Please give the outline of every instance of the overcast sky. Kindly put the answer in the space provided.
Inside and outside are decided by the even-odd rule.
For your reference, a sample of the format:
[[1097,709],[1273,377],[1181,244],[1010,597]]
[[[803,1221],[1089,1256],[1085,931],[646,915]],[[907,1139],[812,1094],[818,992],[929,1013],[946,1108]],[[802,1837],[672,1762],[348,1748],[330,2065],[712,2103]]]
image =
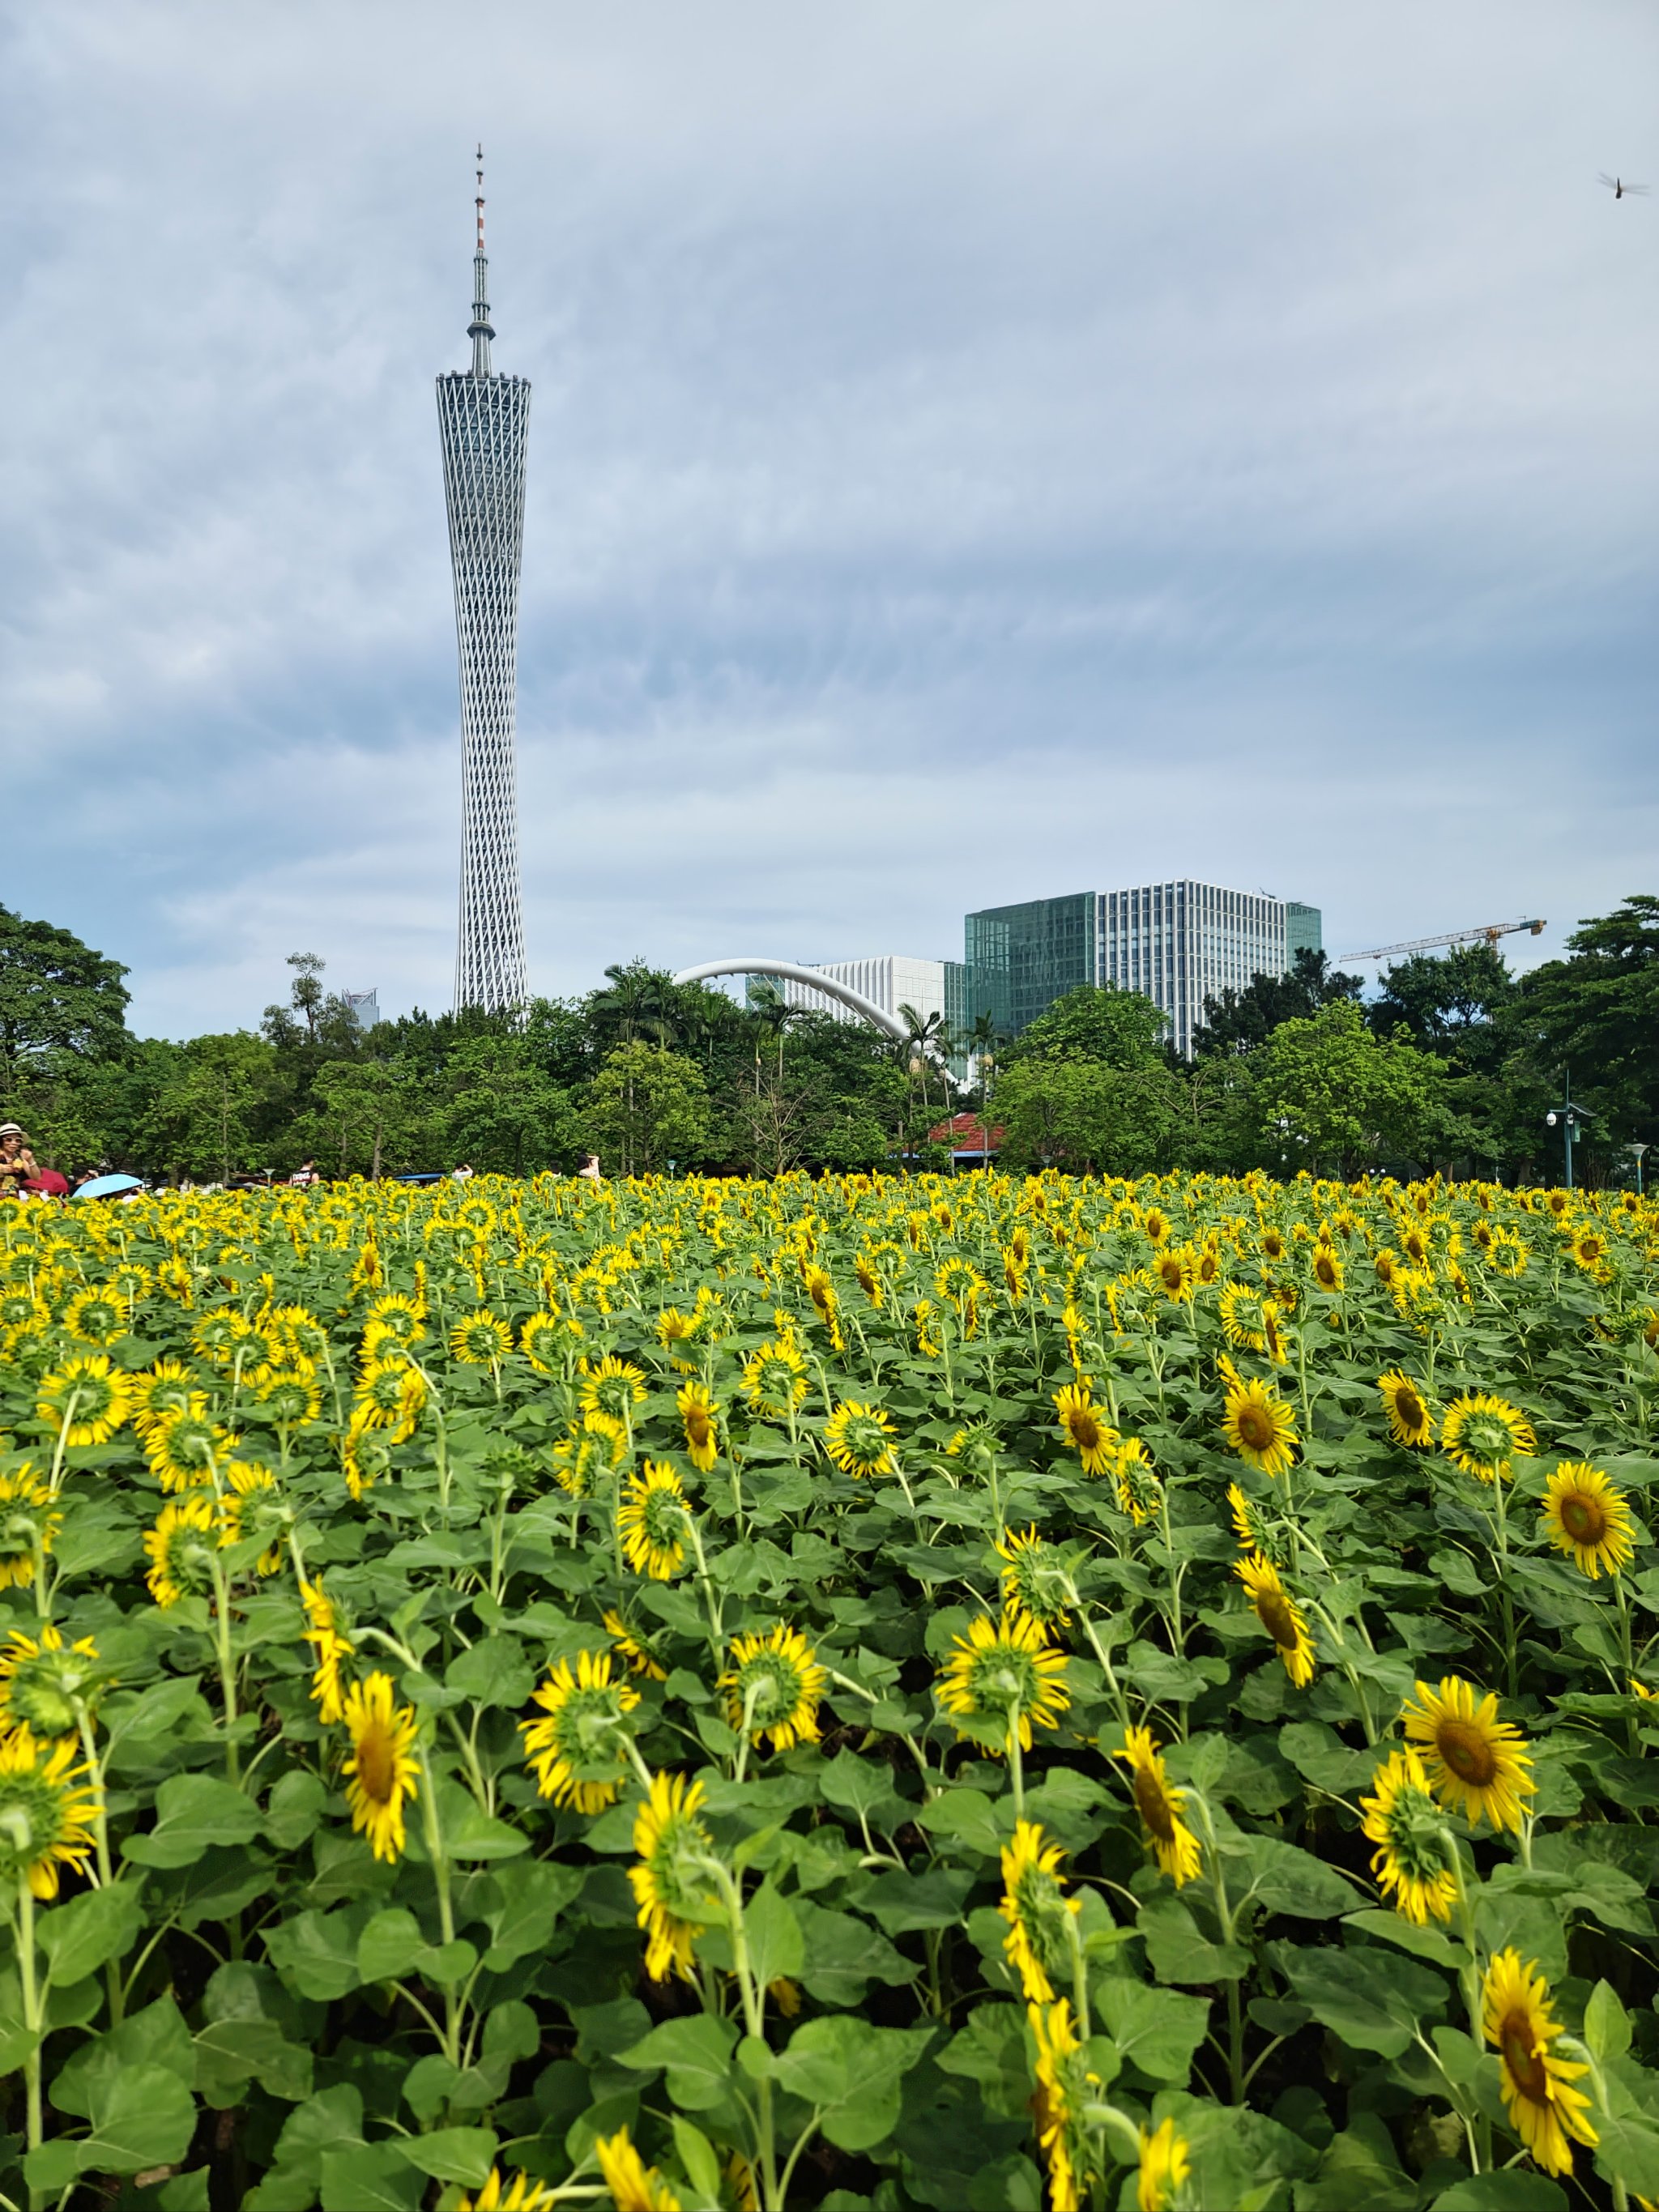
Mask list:
[[0,610],[0,902],[66,925],[131,966],[136,1027],[169,1036],[254,1023],[301,949],[396,1012],[452,994],[460,805],[454,634],[432,378],[467,361],[473,138],[485,139],[496,366],[532,380],[520,686],[521,833],[532,988],[579,992],[612,960],[959,953],[966,908],[1188,873],[1322,906],[1333,951],[1527,913],[1550,917],[1540,957],[1581,917],[1659,884],[1655,756],[1659,197],[1613,201],[1598,169],[1659,183],[1659,13],[1645,0],[1125,3],[968,0],[333,4],[53,4],[10,11],[0,57],[5,573]]

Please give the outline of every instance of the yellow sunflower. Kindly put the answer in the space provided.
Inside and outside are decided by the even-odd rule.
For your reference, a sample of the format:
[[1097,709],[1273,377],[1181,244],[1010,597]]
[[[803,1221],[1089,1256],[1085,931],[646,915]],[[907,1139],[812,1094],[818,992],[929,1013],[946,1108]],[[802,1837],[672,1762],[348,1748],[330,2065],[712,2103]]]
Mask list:
[[392,1677],[378,1670],[346,1692],[342,1719],[352,1740],[352,1753],[341,1771],[348,1779],[346,1796],[354,1832],[367,1833],[374,1858],[394,1862],[405,1850],[404,1801],[419,1797],[418,1764],[413,1754],[419,1726],[413,1707],[396,1707]]
[[1631,1510],[1624,1496],[1605,1474],[1585,1462],[1561,1462],[1547,1481],[1540,1525],[1554,1549],[1572,1557],[1579,1568],[1593,1580],[1604,1571],[1614,1576],[1634,1557]]
[[626,1661],[631,1672],[640,1676],[658,1680],[667,1680],[667,1672],[654,1657],[648,1644],[617,1610],[606,1608],[602,1614],[603,1624],[615,1648]]
[[521,1325],[520,1334],[520,1348],[529,1364],[538,1373],[550,1375],[556,1371],[558,1364],[554,1356],[563,1327],[560,1316],[550,1311],[541,1311],[529,1316]]
[[696,1816],[703,1803],[703,1786],[660,1771],[653,1777],[650,1796],[639,1807],[632,1838],[638,1863],[629,1872],[638,1909],[637,1923],[647,1934],[647,1970],[653,1980],[663,1980],[672,1970],[688,1981],[692,1978],[695,1940],[704,1925],[720,1916],[708,1866],[714,1850],[712,1838]]
[[687,1454],[695,1468],[706,1474],[714,1467],[719,1448],[718,1430],[719,1410],[709,1391],[700,1381],[690,1380],[676,1393],[676,1403],[683,1425]]
[[255,1560],[256,1571],[262,1577],[275,1574],[281,1565],[283,1543],[291,1516],[274,1474],[265,1466],[234,1462],[225,1471],[228,1489],[219,1500],[220,1547],[227,1549],[247,1539],[262,1538],[267,1547]]
[[1491,1959],[1482,1986],[1482,2033],[1498,2052],[1501,2092],[1515,2132],[1536,2163],[1550,2174],[1568,2174],[1574,2164],[1569,2138],[1592,2148],[1600,2138],[1589,2118],[1590,2100],[1571,2084],[1589,2071],[1585,2063],[1557,2058],[1548,2046],[1565,2032],[1552,2013],[1549,1988],[1534,1960],[1523,1966],[1517,1951],[1507,1948]]
[[1113,1455],[1112,1471],[1121,1510],[1139,1528],[1158,1510],[1160,1487],[1157,1473],[1144,1440],[1137,1437],[1123,1437]]
[[64,1516],[54,1503],[52,1489],[27,1462],[15,1468],[0,1474],[0,1590],[13,1586],[26,1588],[34,1581],[37,1559],[51,1553]]
[[102,1348],[126,1332],[127,1318],[121,1299],[107,1285],[88,1287],[70,1299],[64,1312],[63,1325],[66,1331],[79,1340]]
[[1382,1397],[1391,1437],[1401,1444],[1415,1448],[1433,1442],[1434,1421],[1418,1383],[1398,1368],[1380,1376],[1376,1386]]
[[1169,2212],[1191,2173],[1188,2143],[1177,2131],[1173,2118],[1166,2117],[1155,2130],[1140,2129],[1136,2202],[1138,2212]]
[[1119,1440],[1117,1432],[1104,1419],[1092,1398],[1089,1377],[1080,1376],[1075,1383],[1065,1385],[1053,1395],[1059,1430],[1068,1443],[1079,1453],[1084,1473],[1092,1476],[1106,1473]]
[[773,1752],[787,1751],[798,1742],[817,1742],[819,1734],[818,1709],[828,1678],[811,1646],[796,1628],[780,1625],[768,1635],[740,1635],[732,1644],[730,1665],[718,1684],[726,1693],[727,1721],[735,1730],[747,1729],[756,1746],[769,1733]]
[[355,1656],[355,1646],[342,1629],[337,1607],[319,1583],[301,1583],[300,1592],[306,1620],[305,1636],[313,1646],[313,1674],[310,1695],[318,1706],[320,1721],[331,1725],[341,1720],[344,1709],[344,1694],[340,1666],[341,1660]]
[[936,1688],[940,1703],[963,1735],[994,1751],[1003,1749],[1009,1736],[1017,1736],[1022,1752],[1031,1747],[1033,1725],[1054,1729],[1071,1701],[1065,1679],[1066,1656],[1052,1646],[1041,1623],[1009,1607],[998,1621],[982,1613],[971,1621],[967,1638],[954,1637],[953,1656],[939,1674]]
[[846,1401],[837,1407],[826,1423],[823,1439],[825,1450],[836,1466],[856,1479],[893,1472],[896,1464],[890,1417],[884,1410],[854,1401]]
[[1457,1886],[1452,1845],[1445,1832],[1443,1812],[1431,1793],[1427,1776],[1418,1753],[1409,1747],[1392,1753],[1376,1769],[1372,1778],[1373,1796],[1360,1798],[1364,1835],[1378,1846],[1370,1862],[1380,1888],[1405,1917],[1420,1927],[1431,1919],[1447,1921],[1456,1901]]
[[1311,1271],[1315,1283],[1321,1291],[1329,1295],[1339,1294],[1344,1286],[1344,1265],[1335,1250],[1321,1244],[1316,1247],[1311,1263]]
[[808,1395],[806,1362],[793,1340],[787,1337],[762,1344],[744,1364],[741,1386],[752,1407],[760,1413],[783,1417],[801,1405]]
[[89,1770],[77,1760],[76,1740],[67,1734],[54,1741],[40,1741],[25,1723],[0,1739],[0,1888],[14,1898],[23,1882],[34,1898],[46,1902],[58,1897],[61,1868],[83,1873],[94,1847],[93,1825],[100,1808],[95,1792],[82,1784]]
[[77,1735],[82,1718],[90,1721],[107,1679],[94,1640],[87,1638],[66,1645],[60,1631],[52,1623],[40,1624],[38,1638],[13,1629],[6,1647],[0,1649],[0,1734],[19,1725],[27,1726],[38,1740],[49,1740]]
[[510,2182],[504,2181],[500,2170],[493,2166],[483,2185],[474,2194],[462,2193],[457,2212],[555,2212],[559,2200],[551,2187],[519,2170],[514,2172]]
[[1023,1534],[1009,1531],[994,1544],[995,1553],[1005,1563],[1000,1576],[1004,1606],[1035,1619],[1049,1632],[1069,1625],[1070,1617],[1065,1607],[1060,1571],[1054,1563],[1052,1553],[1033,1522]]
[[70,1358],[40,1381],[36,1417],[59,1430],[70,1448],[106,1443],[127,1422],[130,1408],[130,1389],[125,1373],[114,1368],[106,1354],[97,1353]]
[[1237,1281],[1228,1284],[1221,1291],[1218,1304],[1224,1340],[1232,1346],[1261,1352],[1265,1343],[1261,1325],[1261,1295],[1253,1285]]
[[592,1431],[618,1437],[625,1436],[630,1425],[633,1407],[646,1397],[646,1378],[638,1368],[609,1353],[592,1367],[585,1358],[581,1363],[578,1396],[586,1426]]
[[148,1586],[156,1606],[167,1609],[188,1596],[205,1596],[215,1589],[214,1556],[219,1539],[215,1509],[210,1497],[198,1493],[165,1506],[154,1526],[143,1534],[143,1547],[151,1563],[147,1573]]
[[647,2166],[631,2141],[625,2125],[613,2137],[598,2137],[593,2145],[605,2183],[611,2195],[617,2212],[680,2212],[680,2203],[655,2166]]
[[1246,1589],[1258,1617],[1273,1641],[1290,1680],[1298,1688],[1306,1686],[1314,1674],[1313,1647],[1302,1613],[1285,1591],[1276,1568],[1260,1553],[1253,1553],[1236,1566],[1235,1572]]
[[514,1348],[511,1325],[489,1309],[482,1309],[463,1317],[449,1331],[448,1344],[452,1356],[463,1364],[497,1368]]
[[1158,1866],[1179,1887],[1195,1877],[1201,1869],[1201,1850],[1197,1838],[1184,1820],[1185,1791],[1169,1782],[1164,1761],[1148,1728],[1130,1728],[1126,1731],[1124,1748],[1113,1755],[1131,1767],[1133,1795]]
[[998,1911],[1011,1925],[1002,1946],[1028,2001],[1049,2005],[1056,1996],[1052,1977],[1069,1980],[1073,1964],[1066,1923],[1081,1911],[1081,1899],[1067,1899],[1059,1870],[1063,1856],[1060,1845],[1046,1842],[1041,1825],[1022,1819],[1017,1820],[1012,1842],[1000,1851],[1004,1894]]
[[579,1654],[574,1672],[568,1657],[554,1667],[532,1697],[545,1717],[520,1723],[526,1759],[536,1774],[539,1795],[585,1814],[599,1813],[617,1799],[630,1769],[626,1716],[640,1705],[639,1694],[625,1680],[612,1681],[611,1653],[597,1656],[586,1650]]
[[1297,1440],[1292,1412],[1265,1383],[1251,1380],[1235,1382],[1227,1389],[1222,1426],[1225,1441],[1249,1464],[1270,1475],[1284,1474],[1291,1467]]
[[635,1571],[659,1580],[671,1580],[680,1572],[685,1560],[689,1506],[677,1473],[665,1463],[647,1460],[641,1470],[627,1478],[617,1517],[624,1556]]
[[1486,1482],[1511,1479],[1511,1459],[1517,1455],[1532,1455],[1537,1449],[1535,1433],[1523,1415],[1506,1401],[1488,1393],[1460,1395],[1447,1410],[1442,1423],[1441,1448],[1463,1472]]
[[1421,1747],[1429,1783],[1439,1800],[1476,1824],[1484,1817],[1497,1828],[1521,1828],[1523,1797],[1536,1791],[1530,1773],[1531,1759],[1520,1729],[1498,1718],[1497,1696],[1480,1693],[1462,1678],[1447,1675],[1436,1689],[1418,1681],[1415,1703],[1407,1700],[1402,1714],[1407,1741]]

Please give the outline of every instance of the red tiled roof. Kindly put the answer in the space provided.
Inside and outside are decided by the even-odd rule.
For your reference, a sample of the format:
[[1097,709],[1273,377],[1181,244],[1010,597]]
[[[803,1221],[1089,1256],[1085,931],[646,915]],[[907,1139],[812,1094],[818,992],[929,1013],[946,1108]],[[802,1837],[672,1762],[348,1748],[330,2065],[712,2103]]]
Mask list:
[[999,1124],[988,1131],[976,1115],[964,1111],[930,1130],[930,1141],[938,1144],[949,1144],[954,1151],[988,1152],[1000,1151],[1005,1129]]

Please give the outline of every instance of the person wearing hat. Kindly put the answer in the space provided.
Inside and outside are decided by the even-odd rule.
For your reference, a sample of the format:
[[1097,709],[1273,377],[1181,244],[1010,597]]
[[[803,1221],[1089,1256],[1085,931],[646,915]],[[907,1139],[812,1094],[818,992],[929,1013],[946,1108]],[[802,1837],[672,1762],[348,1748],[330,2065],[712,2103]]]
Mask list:
[[0,1199],[17,1199],[22,1185],[40,1173],[23,1128],[13,1121],[0,1124]]

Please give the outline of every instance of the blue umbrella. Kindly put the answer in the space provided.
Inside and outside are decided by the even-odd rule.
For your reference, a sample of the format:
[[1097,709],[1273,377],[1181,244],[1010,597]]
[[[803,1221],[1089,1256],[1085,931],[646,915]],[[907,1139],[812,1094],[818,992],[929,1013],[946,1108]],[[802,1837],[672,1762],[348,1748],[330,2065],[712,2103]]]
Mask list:
[[109,1174],[97,1177],[81,1186],[74,1194],[76,1199],[106,1197],[146,1188],[141,1179],[127,1174]]

